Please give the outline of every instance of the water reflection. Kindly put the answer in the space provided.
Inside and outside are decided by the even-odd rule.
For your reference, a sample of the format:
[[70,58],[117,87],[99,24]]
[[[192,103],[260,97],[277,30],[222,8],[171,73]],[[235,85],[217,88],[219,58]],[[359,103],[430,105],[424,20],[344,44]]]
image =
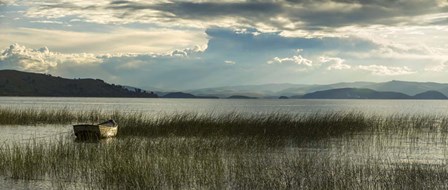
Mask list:
[[270,113],[274,112],[290,114],[315,113],[358,111],[369,114],[381,114],[385,115],[396,114],[417,114],[448,115],[448,101],[442,100],[303,100],[299,99],[281,100],[260,99],[248,100],[214,99],[156,99],[134,98],[58,98],[54,97],[50,98],[44,97],[0,97],[0,107],[13,108],[59,109],[66,108],[72,111],[98,110],[107,111],[119,110],[125,112],[142,112],[146,114],[169,114],[182,112],[207,113],[214,113],[218,114],[223,113],[236,112],[248,114],[261,113]]

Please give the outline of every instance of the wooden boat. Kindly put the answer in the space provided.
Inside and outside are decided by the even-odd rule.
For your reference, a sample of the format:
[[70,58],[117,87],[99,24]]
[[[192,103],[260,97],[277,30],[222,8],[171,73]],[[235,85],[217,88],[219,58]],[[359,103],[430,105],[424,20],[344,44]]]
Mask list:
[[116,136],[118,131],[118,124],[113,120],[108,120],[108,121],[98,124],[94,125],[90,124],[83,124],[73,125],[75,136],[78,138],[104,138]]

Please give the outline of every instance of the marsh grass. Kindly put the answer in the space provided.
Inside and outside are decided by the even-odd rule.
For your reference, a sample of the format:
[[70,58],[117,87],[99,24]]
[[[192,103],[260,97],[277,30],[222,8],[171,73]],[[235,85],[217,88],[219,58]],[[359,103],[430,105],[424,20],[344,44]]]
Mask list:
[[[0,124],[34,124],[38,123],[69,124],[77,122],[96,122],[111,118],[115,119],[120,125],[118,138],[98,143],[75,142],[71,136],[65,136],[48,141],[31,142],[24,144],[3,144],[0,149],[0,175],[10,179],[14,179],[51,181],[53,188],[63,189],[74,186],[79,188],[94,189],[429,189],[448,189],[448,171],[445,153],[436,161],[422,160],[418,152],[423,148],[447,151],[448,118],[444,116],[400,115],[385,116],[365,115],[357,112],[337,113],[322,113],[298,115],[271,114],[246,115],[231,113],[222,115],[212,114],[195,114],[191,113],[152,117],[142,113],[105,112],[99,111],[73,112],[65,110],[28,110],[0,109]],[[417,157],[412,153],[417,151]]]
[[285,148],[273,147],[268,144],[262,143],[265,139],[247,137],[243,138],[165,137],[147,139],[133,138],[116,139],[110,142],[97,144],[87,143],[75,143],[66,139],[60,139],[53,142],[30,144],[23,146],[10,145],[0,151],[0,174],[14,179],[39,180],[50,179],[54,181],[54,187],[65,188],[64,184],[82,184],[83,188],[102,189],[397,189],[446,188],[446,181],[448,174],[447,168],[436,165],[415,162],[399,163],[390,162],[386,163],[367,157],[363,159],[362,163],[353,162],[352,158],[339,154],[335,155],[325,151],[311,152],[291,151]]
[[48,124],[60,124],[69,125],[79,123],[96,123],[109,119],[113,119],[117,121],[120,127],[118,135],[122,137],[137,136],[147,137],[176,136],[189,137],[226,136],[230,137],[239,136],[259,136],[275,138],[290,138],[306,140],[315,140],[332,137],[357,134],[364,132],[379,134],[399,133],[409,136],[423,132],[428,132],[442,134],[448,134],[448,117],[444,116],[418,115],[398,115],[386,116],[368,115],[357,112],[298,114],[293,115],[276,113],[246,115],[234,112],[225,114],[216,114],[180,113],[168,115],[152,115],[144,113],[128,113],[116,111],[109,112],[98,110],[77,111],[73,112],[66,109],[47,110],[41,109],[22,109],[0,108],[0,125],[25,125]]
[[354,133],[365,130],[375,124],[374,118],[367,117],[353,112],[345,113],[314,114],[302,115],[292,115],[275,113],[271,114],[244,115],[237,113],[219,114],[212,114],[182,113],[160,116],[150,116],[142,113],[104,112],[96,110],[83,111],[79,112],[71,112],[66,109],[54,110],[32,109],[18,109],[0,108],[0,125],[25,125],[50,124],[96,123],[103,120],[112,119],[116,120],[120,124],[119,136],[168,136],[172,135],[177,136],[262,136],[281,137],[290,136],[304,138],[324,138],[330,136],[335,136],[347,133]]

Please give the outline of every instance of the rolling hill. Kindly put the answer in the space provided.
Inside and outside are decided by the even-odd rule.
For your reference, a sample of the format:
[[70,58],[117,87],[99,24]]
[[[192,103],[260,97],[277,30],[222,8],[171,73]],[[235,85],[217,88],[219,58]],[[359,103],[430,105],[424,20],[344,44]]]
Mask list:
[[211,88],[206,88],[193,90],[186,91],[194,95],[201,95],[205,96],[209,95],[221,97],[227,97],[235,94],[254,97],[263,98],[286,96],[294,98],[299,98],[306,94],[314,92],[334,89],[347,88],[360,88],[369,89],[382,92],[397,92],[412,96],[429,91],[436,91],[441,93],[446,96],[448,95],[448,84],[429,82],[413,82],[392,80],[392,81],[378,83],[372,82],[355,82],[339,83],[320,85],[289,84],[277,84],[255,85],[235,86],[231,86]]
[[168,93],[160,97],[163,98],[186,98],[190,99],[194,98],[209,99],[218,99],[218,97],[208,96],[196,96],[188,93],[178,92],[170,92],[172,93]]
[[382,91],[376,91],[371,89],[361,88],[341,88],[339,89],[334,89],[314,92],[303,95],[301,98],[306,99],[446,99],[448,98],[441,93],[436,91],[429,91],[418,94],[414,96],[410,96],[403,93],[398,92]]
[[118,85],[109,84],[99,79],[69,79],[43,74],[24,72],[12,70],[0,70],[0,96],[38,96],[61,97],[137,97],[154,98],[158,97],[156,94],[136,88],[131,90],[131,89]]

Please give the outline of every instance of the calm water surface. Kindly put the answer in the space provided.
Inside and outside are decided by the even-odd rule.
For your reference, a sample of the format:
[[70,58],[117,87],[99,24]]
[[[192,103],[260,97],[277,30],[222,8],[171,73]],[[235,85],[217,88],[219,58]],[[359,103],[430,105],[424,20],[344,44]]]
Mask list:
[[1,125],[0,142],[0,149],[2,145],[22,144],[33,143],[39,141],[47,141],[50,139],[64,138],[69,135],[71,135],[73,129],[71,125]]
[[244,100],[216,99],[156,99],[134,98],[65,98],[19,97],[0,97],[0,107],[49,109],[66,108],[73,110],[100,109],[101,110],[117,110],[127,112],[133,112],[137,111],[152,114],[167,114],[176,112],[217,113],[226,113],[234,111],[244,113],[268,113],[275,112],[296,114],[301,113],[355,111],[359,111],[369,114],[425,114],[448,115],[448,101],[444,100],[309,100],[291,99],[287,100],[269,99]]

